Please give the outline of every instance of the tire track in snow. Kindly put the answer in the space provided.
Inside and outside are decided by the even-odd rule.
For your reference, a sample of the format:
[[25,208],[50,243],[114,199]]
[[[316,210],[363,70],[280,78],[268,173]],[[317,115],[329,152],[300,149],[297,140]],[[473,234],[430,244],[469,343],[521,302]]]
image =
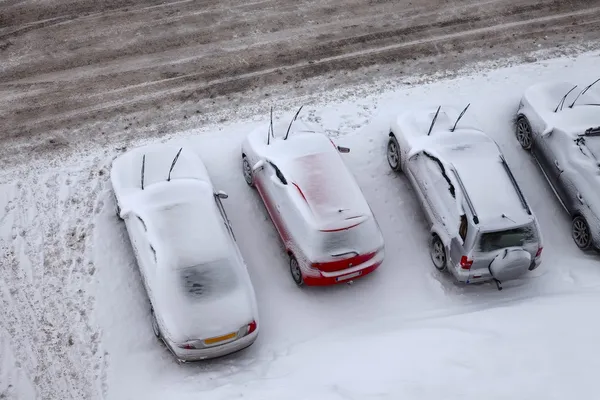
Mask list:
[[[14,186],[14,198],[7,204],[19,204],[19,208],[6,206],[3,221],[14,221],[9,234],[1,235],[0,244],[5,261],[2,265],[2,303],[0,318],[9,334],[8,347],[15,354],[15,364],[33,383],[38,399],[90,399],[98,397],[102,356],[98,354],[100,333],[90,320],[95,300],[89,289],[95,269],[88,256],[92,227],[88,222],[95,211],[97,194],[100,182],[92,169],[69,171],[65,173],[53,172],[17,182]],[[4,223],[0,232],[6,232]]]

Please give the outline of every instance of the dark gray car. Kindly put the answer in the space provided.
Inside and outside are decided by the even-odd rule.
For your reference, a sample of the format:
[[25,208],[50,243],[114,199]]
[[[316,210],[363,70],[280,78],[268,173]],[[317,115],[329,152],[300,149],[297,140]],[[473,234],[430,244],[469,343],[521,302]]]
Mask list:
[[530,150],[561,203],[572,218],[572,236],[577,246],[582,249],[596,248],[600,250],[600,94],[591,87],[600,80],[582,88],[567,82],[559,82],[538,84],[528,88],[521,99],[516,120],[516,136],[523,149]]

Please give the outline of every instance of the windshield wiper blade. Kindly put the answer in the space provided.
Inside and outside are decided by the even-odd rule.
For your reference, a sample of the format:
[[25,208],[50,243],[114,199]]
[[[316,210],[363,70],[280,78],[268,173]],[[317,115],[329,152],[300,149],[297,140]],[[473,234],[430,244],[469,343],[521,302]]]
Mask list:
[[598,82],[600,81],[600,78],[599,78],[591,84],[584,88],[575,99],[569,107],[570,108],[572,108],[580,96],[584,94],[594,85]]
[[572,89],[567,92],[561,99],[561,100],[557,106],[554,111],[555,113],[559,110],[559,106],[561,111],[567,97],[576,87],[577,89],[577,85],[575,85]]

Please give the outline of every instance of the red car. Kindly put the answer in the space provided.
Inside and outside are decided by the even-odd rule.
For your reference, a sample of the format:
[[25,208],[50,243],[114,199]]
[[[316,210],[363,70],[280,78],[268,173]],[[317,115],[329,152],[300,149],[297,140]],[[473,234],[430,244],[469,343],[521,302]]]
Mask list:
[[376,269],[384,260],[384,241],[378,224],[356,181],[344,163],[339,153],[348,153],[350,149],[335,145],[322,131],[294,118],[289,126],[285,123],[258,129],[249,134],[242,146],[242,167],[244,178],[249,185],[256,187],[283,242],[290,259],[290,271],[296,285],[329,285],[351,281],[368,274]]

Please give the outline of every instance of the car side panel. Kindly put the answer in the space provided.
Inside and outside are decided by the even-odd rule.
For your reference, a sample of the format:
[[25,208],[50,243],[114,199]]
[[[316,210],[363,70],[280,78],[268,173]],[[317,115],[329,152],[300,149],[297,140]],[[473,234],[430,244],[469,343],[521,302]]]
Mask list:
[[275,176],[275,172],[269,164],[266,162],[264,168],[254,172],[254,179],[257,190],[274,225],[278,232],[280,237],[284,244],[288,243],[290,237],[287,231],[277,203],[273,195],[272,181],[271,178]]

